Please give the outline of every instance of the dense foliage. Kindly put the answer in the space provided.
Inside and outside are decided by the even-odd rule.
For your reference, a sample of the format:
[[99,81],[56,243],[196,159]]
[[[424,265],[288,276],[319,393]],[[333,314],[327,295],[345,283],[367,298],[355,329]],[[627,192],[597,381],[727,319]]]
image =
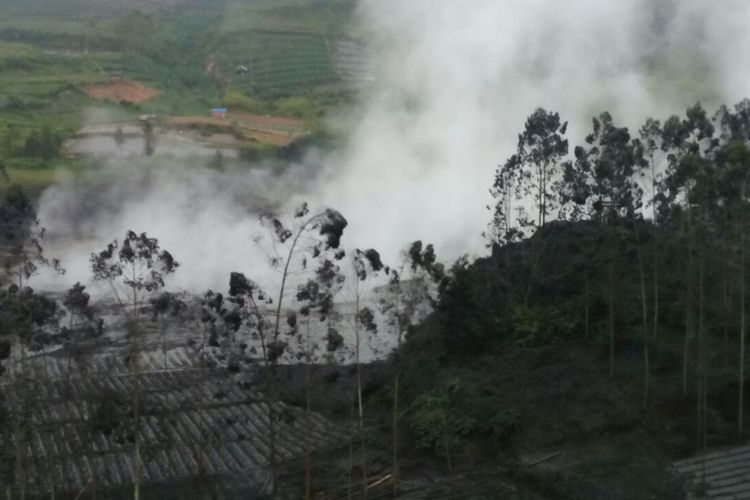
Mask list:
[[[532,388],[536,377],[549,377],[558,362],[577,357],[595,363],[585,368],[569,364],[563,377],[579,381],[580,388],[565,393],[568,400],[588,409],[597,399],[610,398],[610,426],[619,420],[629,429],[665,426],[693,445],[707,446],[746,438],[746,353],[748,175],[750,171],[750,100],[710,114],[699,105],[689,108],[684,117],[672,116],[663,122],[649,119],[635,135],[606,112],[593,119],[591,133],[566,156],[565,126],[557,114],[537,109],[519,136],[518,153],[498,168],[493,194],[497,198],[487,235],[492,255],[472,261],[459,259],[442,280],[434,317],[416,329],[400,355],[413,441],[445,458],[487,440],[472,434],[473,424],[487,419],[482,409],[471,403],[451,404],[457,380],[461,380],[461,397],[504,378],[519,376]],[[537,387],[535,408],[513,387],[511,401],[491,392],[483,397],[494,401],[495,412],[519,417],[509,432],[528,436],[534,419],[528,411],[545,411],[565,384],[564,379],[545,379],[546,387]],[[526,361],[541,372],[519,374],[502,365],[513,359],[544,358],[544,363]],[[579,435],[586,422],[565,429],[571,437]],[[556,350],[558,359],[551,363],[547,357]],[[640,421],[629,413],[633,409],[642,416]]]

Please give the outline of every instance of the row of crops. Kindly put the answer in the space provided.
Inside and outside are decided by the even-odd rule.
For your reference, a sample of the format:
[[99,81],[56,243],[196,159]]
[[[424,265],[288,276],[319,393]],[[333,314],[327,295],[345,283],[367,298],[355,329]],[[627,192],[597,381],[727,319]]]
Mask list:
[[282,32],[251,31],[224,37],[217,45],[216,58],[222,72],[232,85],[254,91],[274,90],[290,92],[337,81],[338,77],[332,58],[328,42],[323,35]]

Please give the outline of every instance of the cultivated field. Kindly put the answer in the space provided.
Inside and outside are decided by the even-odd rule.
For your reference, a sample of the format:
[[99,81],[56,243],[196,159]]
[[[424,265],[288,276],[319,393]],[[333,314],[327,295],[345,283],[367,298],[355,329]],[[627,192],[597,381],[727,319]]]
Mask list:
[[[36,152],[33,136],[51,136],[62,146],[86,125],[134,120],[146,113],[164,118],[189,116],[189,124],[177,120],[176,126],[209,127],[222,134],[230,133],[245,143],[243,161],[277,158],[280,148],[287,148],[301,136],[311,135],[310,141],[326,140],[326,114],[332,109],[347,104],[350,78],[336,41],[352,37],[349,25],[354,1],[262,0],[250,2],[235,0],[136,0],[125,3],[108,0],[57,0],[53,5],[45,0],[9,0],[0,3],[0,161],[9,166],[13,182],[19,182],[37,193],[55,179],[58,160],[66,151],[61,147],[58,155]],[[207,119],[211,107],[228,106],[238,124],[236,131]],[[267,120],[267,116],[291,118],[288,122]],[[86,164],[84,157],[74,160]]]
[[120,81],[106,84],[94,85],[84,87],[84,91],[90,98],[98,100],[109,100],[122,101],[134,103],[142,103],[150,100],[161,94],[160,90],[146,86],[136,81]]

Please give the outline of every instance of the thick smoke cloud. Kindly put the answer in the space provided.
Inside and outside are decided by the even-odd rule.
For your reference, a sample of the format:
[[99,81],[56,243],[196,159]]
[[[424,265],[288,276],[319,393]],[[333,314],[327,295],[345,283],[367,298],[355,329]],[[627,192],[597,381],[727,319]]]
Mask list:
[[368,0],[361,4],[361,18],[368,29],[378,58],[378,84],[366,98],[366,112],[355,128],[349,149],[338,156],[332,180],[323,184],[323,198],[333,200],[349,215],[355,240],[369,238],[384,249],[389,258],[406,240],[418,238],[437,243],[439,254],[453,258],[464,252],[482,252],[483,244],[479,236],[490,216],[485,208],[495,166],[510,155],[527,116],[538,106],[558,111],[570,122],[571,141],[581,141],[593,115],[608,109],[619,122],[637,128],[647,116],[665,117],[699,101],[709,106],[736,101],[750,93],[750,73],[743,64],[750,49],[750,36],[745,28],[750,20],[750,3],[739,1],[576,0],[572,1],[538,0],[519,1],[473,0],[467,2],[416,0]]
[[[450,260],[465,252],[476,254],[485,251],[481,233],[490,217],[486,209],[495,166],[509,156],[526,117],[539,105],[559,112],[570,124],[571,142],[581,141],[593,115],[608,109],[618,122],[635,128],[648,116],[663,118],[701,100],[708,107],[735,102],[750,92],[750,73],[745,64],[750,54],[750,3],[743,0],[570,0],[462,0],[362,0],[357,16],[369,39],[376,70],[376,83],[363,91],[349,127],[351,134],[346,147],[314,162],[327,166],[314,179],[301,175],[311,171],[303,166],[284,176],[260,179],[257,173],[224,177],[200,169],[177,175],[180,165],[140,179],[137,190],[128,182],[116,184],[104,215],[85,218],[86,241],[60,249],[65,260],[81,263],[80,250],[86,246],[83,257],[129,227],[154,234],[184,263],[178,285],[198,289],[225,284],[232,269],[254,277],[262,266],[251,249],[253,197],[275,195],[277,204],[293,206],[301,199],[339,209],[351,222],[344,237],[347,245],[379,248],[386,262],[393,262],[407,242],[418,239],[435,243],[440,257]],[[83,230],[64,221],[81,205],[79,191],[62,184],[43,197],[42,214],[45,224],[58,233]]]
[[[75,281],[88,282],[90,274],[89,256],[92,252],[99,251],[115,238],[121,238],[130,229],[158,238],[162,248],[169,250],[182,265],[169,282],[172,287],[194,291],[227,289],[230,271],[242,271],[270,290],[276,282],[275,272],[269,265],[270,246],[264,243],[269,232],[258,224],[258,213],[279,208],[291,193],[298,192],[315,179],[312,165],[291,167],[285,173],[276,173],[270,168],[216,170],[205,167],[205,161],[187,161],[183,150],[178,158],[162,154],[150,159],[113,159],[86,179],[62,179],[42,195],[40,210],[41,224],[47,228],[46,253],[61,259],[67,272],[62,278],[46,272],[38,279],[48,288],[62,288]],[[265,238],[259,243],[255,241],[258,237]]]

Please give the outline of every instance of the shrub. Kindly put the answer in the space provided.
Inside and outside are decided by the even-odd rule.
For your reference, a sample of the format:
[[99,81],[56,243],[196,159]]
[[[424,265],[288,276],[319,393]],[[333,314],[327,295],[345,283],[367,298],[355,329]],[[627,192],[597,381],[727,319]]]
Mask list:
[[246,95],[242,91],[235,89],[229,89],[224,93],[223,100],[223,104],[231,110],[240,110],[249,112],[260,113],[267,111],[265,104]]
[[461,384],[459,379],[455,379],[449,383],[434,389],[418,397],[413,404],[413,413],[411,419],[411,428],[416,438],[418,446],[446,459],[449,469],[452,467],[451,458],[463,448],[467,436],[477,428],[477,420],[458,403],[461,398]]

